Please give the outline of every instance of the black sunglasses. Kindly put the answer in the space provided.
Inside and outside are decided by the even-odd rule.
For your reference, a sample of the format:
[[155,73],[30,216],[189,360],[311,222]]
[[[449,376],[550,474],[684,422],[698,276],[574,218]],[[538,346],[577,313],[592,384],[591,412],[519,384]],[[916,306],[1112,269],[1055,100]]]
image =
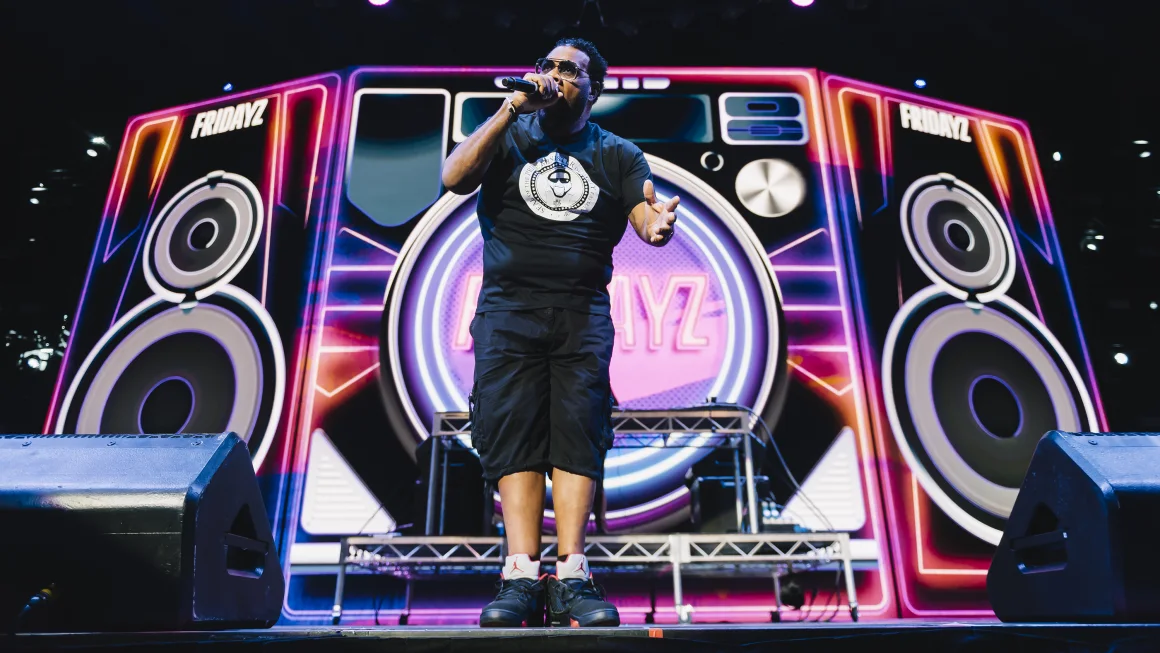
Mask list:
[[537,60],[535,69],[538,74],[547,74],[554,70],[558,70],[561,78],[569,82],[573,82],[580,77],[587,75],[587,71],[583,70],[575,63],[569,60],[558,60],[546,58],[541,58]]

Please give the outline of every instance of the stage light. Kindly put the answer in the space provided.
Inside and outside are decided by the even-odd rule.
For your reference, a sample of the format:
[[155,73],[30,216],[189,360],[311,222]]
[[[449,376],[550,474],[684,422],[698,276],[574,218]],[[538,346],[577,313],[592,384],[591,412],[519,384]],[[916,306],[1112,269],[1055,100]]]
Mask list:
[[1057,151],[1053,153],[1052,157],[1054,161],[1058,162],[1062,160],[1062,153]]
[[1088,250],[1095,251],[1099,248],[1098,247],[1095,243],[1087,243],[1086,247],[1087,247]]
[[914,86],[919,89],[926,88],[927,84],[926,80],[920,78],[914,81]]
[[1153,310],[1157,310],[1160,306],[1157,302],[1154,301],[1149,303],[1149,308]]
[[1104,240],[1105,236],[1101,234],[1097,234],[1093,236],[1095,240]]
[[1144,140],[1136,140],[1132,142],[1134,143],[1132,144],[1139,145],[1148,145],[1150,141]]
[[30,203],[35,205],[40,203],[39,199],[38,199],[34,197],[29,199]]
[[388,4],[389,0],[369,0],[370,4],[374,6],[382,6]]
[[232,83],[226,83],[222,88],[223,92],[229,92],[233,90],[233,87]]
[[106,141],[103,137],[97,136],[91,138],[90,143],[97,145],[107,145]]
[[813,0],[791,0],[793,4],[799,7],[805,7],[809,6],[813,4]]
[[1114,356],[1115,362],[1121,365],[1126,365],[1129,361],[1128,355],[1122,352],[1117,352]]
[[97,151],[92,149],[88,149],[87,151],[86,149],[86,154],[91,157],[97,157],[98,155]]
[[41,367],[42,363],[38,358],[28,358],[27,363],[28,367],[38,370]]
[[1149,151],[1144,151],[1139,154],[1140,158],[1147,158],[1151,156],[1151,152]]
[[47,190],[42,183],[31,189],[34,192],[43,192]]

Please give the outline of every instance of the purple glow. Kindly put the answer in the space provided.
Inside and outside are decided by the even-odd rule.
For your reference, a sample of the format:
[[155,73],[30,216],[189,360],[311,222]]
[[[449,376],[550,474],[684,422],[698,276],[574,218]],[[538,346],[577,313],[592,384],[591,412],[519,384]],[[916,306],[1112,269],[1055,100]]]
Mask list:
[[374,6],[382,6],[388,4],[389,0],[369,0],[370,4]]
[[799,7],[807,7],[813,4],[813,0],[791,0],[793,4]]
[[972,416],[976,423],[984,433],[997,439],[1003,439],[1003,437],[992,432],[985,426],[979,416],[976,407],[975,396],[975,390],[979,382],[985,379],[993,380],[999,383],[1005,387],[1015,400],[1019,415],[1018,425],[1011,437],[1017,437],[1022,431],[1024,424],[1024,412],[1018,396],[1010,385],[1001,378],[991,375],[982,375],[973,381],[968,391],[969,397],[969,403]]

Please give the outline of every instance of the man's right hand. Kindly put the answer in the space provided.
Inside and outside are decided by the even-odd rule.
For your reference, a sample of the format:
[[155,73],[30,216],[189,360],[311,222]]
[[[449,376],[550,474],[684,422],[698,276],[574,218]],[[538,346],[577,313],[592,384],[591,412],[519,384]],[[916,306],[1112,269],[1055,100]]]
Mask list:
[[510,99],[513,106],[520,113],[532,113],[552,105],[561,100],[563,95],[556,80],[549,75],[530,73],[524,74],[524,79],[536,83],[540,90],[539,94],[514,91]]

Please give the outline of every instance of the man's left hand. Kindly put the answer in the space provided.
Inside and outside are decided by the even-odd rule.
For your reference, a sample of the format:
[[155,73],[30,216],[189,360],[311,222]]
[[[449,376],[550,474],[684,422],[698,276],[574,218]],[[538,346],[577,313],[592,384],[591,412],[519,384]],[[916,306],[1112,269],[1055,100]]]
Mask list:
[[674,196],[666,202],[659,202],[656,197],[654,186],[651,180],[645,180],[643,188],[643,192],[645,199],[647,239],[650,244],[662,244],[672,237],[676,217],[676,210],[679,204],[679,197]]

